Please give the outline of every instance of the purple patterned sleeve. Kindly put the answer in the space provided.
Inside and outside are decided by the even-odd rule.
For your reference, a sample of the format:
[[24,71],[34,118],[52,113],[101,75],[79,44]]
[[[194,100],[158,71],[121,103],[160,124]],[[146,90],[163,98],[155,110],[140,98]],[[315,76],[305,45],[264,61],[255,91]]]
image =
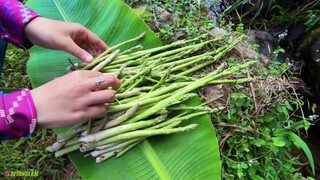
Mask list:
[[33,19],[39,16],[39,15],[21,3],[16,0],[0,0],[0,38],[5,40],[17,46],[21,46],[24,47],[29,46],[30,42],[23,38],[23,34],[25,26],[29,22]]
[[31,135],[31,133],[35,130],[36,122],[36,118],[37,116],[35,106],[30,92],[27,88],[23,90],[14,92],[6,94],[0,94],[0,140],[14,139],[22,137]]

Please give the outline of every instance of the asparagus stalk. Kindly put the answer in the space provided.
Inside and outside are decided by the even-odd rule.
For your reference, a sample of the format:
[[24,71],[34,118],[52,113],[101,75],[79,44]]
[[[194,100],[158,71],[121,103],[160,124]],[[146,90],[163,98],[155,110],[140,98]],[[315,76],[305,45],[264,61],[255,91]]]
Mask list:
[[[134,53],[131,54],[130,57],[127,58],[117,59],[110,64],[121,64],[130,60],[132,60],[143,56],[147,54],[150,54],[163,51],[168,49],[174,47],[199,40],[199,39],[203,37],[200,36],[189,40],[182,40],[174,42],[168,45],[158,47],[150,49],[144,50]],[[174,52],[176,53],[181,52],[195,47],[191,45],[187,48],[183,48],[185,49],[178,48],[181,49]],[[210,41],[213,42],[218,41],[224,38],[220,37],[219,37],[212,40]],[[160,57],[164,56],[164,54],[163,53]],[[167,55],[171,54],[169,53],[165,54]],[[173,54],[173,52],[170,53]]]
[[187,75],[192,73],[209,65],[218,60],[224,56],[231,50],[236,46],[236,44],[240,42],[242,38],[242,36],[235,41],[231,44],[226,47],[221,47],[222,50],[223,48],[223,51],[220,50],[220,47],[217,51],[218,52],[220,52],[214,56],[212,60],[208,61],[207,61],[185,71],[178,74],[178,75],[182,76]]
[[133,47],[118,54],[120,55],[124,55],[131,54],[132,53],[143,49],[143,47],[140,43],[139,45]]
[[116,158],[118,158],[127,152],[138,144],[142,142],[144,139],[140,140],[129,145],[125,148],[120,151],[116,154]]
[[161,78],[153,87],[149,92],[151,92],[157,89],[162,86],[165,82],[165,81],[170,75],[173,67],[169,67],[166,71],[166,72]]
[[164,129],[144,130],[138,130],[117,135],[110,138],[99,141],[100,142],[82,144],[80,145],[80,149],[85,150],[83,151],[94,149],[94,147],[95,147],[111,143],[124,141],[125,140],[136,138],[142,138],[155,135],[168,134],[170,134],[180,132],[188,131],[197,127],[199,125],[195,124],[193,124],[183,127],[181,127],[169,129]]
[[123,64],[122,64],[118,71],[115,73],[114,74],[115,77],[119,78],[119,77],[127,66],[129,64],[125,63]]
[[[168,93],[174,90],[179,89],[187,85],[187,83],[176,83],[172,84],[166,87],[161,88],[155,91],[153,91],[149,93],[142,95],[139,96],[135,99],[139,99],[139,101],[141,101],[149,99],[153,97],[157,97],[164,94]],[[123,100],[122,103],[126,103],[129,101]]]
[[108,159],[118,153],[117,149],[116,151],[106,153],[96,158],[96,163],[99,163],[107,159]]
[[113,143],[107,144],[100,146],[95,147],[96,150],[99,150],[111,148],[120,144],[124,142],[119,142],[117,143]]
[[[138,87],[142,82],[143,84],[144,79],[145,81],[145,76],[147,75],[142,75],[144,76],[139,77],[139,79],[137,79],[134,83],[130,83],[132,84],[128,86],[124,92],[132,90],[132,89]],[[151,69],[150,67],[150,71],[146,72],[149,74],[151,70]]]
[[181,96],[187,93],[205,85],[209,82],[217,78],[231,74],[240,70],[241,69],[248,67],[257,62],[255,61],[250,61],[236,67],[229,68],[229,69],[217,75],[216,72],[212,72],[207,75],[207,76],[196,81],[186,86],[182,89],[173,94],[169,97],[163,100],[162,100],[155,105],[144,112],[128,120],[130,122],[135,122],[145,118],[151,115],[161,109],[165,108],[177,99],[181,98]]
[[[70,139],[76,135],[77,134],[85,130],[86,130],[87,126],[83,124],[80,124],[72,126],[72,128],[71,128],[67,131],[63,133],[57,135],[57,142],[60,142],[61,143],[66,141]],[[94,121],[94,126],[98,125],[101,122],[99,121]]]
[[142,76],[147,73],[151,71],[151,67],[149,67],[139,72],[124,82],[120,87],[118,91],[119,92],[120,90],[120,93],[122,89],[123,89],[135,80],[141,76]]
[[208,107],[196,106],[197,107],[192,106],[180,105],[181,106],[169,107],[168,106],[168,110],[173,111],[187,110],[202,111],[215,112],[223,109],[226,107],[218,107],[213,109]]
[[162,61],[163,65],[168,64],[167,66],[172,66],[169,63],[170,62],[174,61],[173,63],[177,61],[177,60],[180,61],[180,59],[184,56],[194,52],[200,49],[201,48],[193,48],[195,49],[186,50],[188,51],[183,51],[174,55],[175,56],[171,56],[163,58]]
[[[123,60],[124,59],[129,59],[131,60],[123,61],[123,62],[127,63],[128,68],[126,69],[130,70],[134,70],[138,68],[136,67],[140,67],[138,66],[141,65],[144,61],[145,63],[146,58],[147,58],[152,54],[148,54],[141,56],[136,59],[132,59],[132,56],[130,56],[126,58],[119,57],[119,59]],[[112,72],[116,69],[120,67],[121,67],[122,64],[118,63],[120,64],[113,64],[112,63],[111,61],[111,63],[112,65],[110,65],[106,67],[103,68],[103,71],[106,72]]]
[[[110,150],[100,151],[103,152],[103,153],[116,150],[133,143],[133,142],[137,141],[141,142],[145,137],[143,138],[139,138],[130,140],[120,143],[110,143],[100,146],[96,147],[91,145],[92,146],[89,145],[88,149],[82,148],[79,149],[83,152],[90,150],[96,149],[99,150],[108,149]],[[180,115],[176,117],[152,127],[148,128],[148,130],[152,130],[156,129],[163,128],[169,129],[178,125],[181,121],[185,120],[201,115],[206,114],[206,112],[201,112],[192,114],[183,117],[179,117]],[[77,149],[78,146],[79,148],[79,141],[77,140],[73,140],[72,142],[68,142],[68,144],[66,144],[67,147],[63,149],[56,153],[57,158],[58,157],[73,151]],[[108,132],[103,132],[109,135],[103,137],[106,138],[112,136],[113,133],[117,134],[119,133],[123,133],[125,130],[122,132],[117,131],[117,129],[124,130],[121,128],[119,128],[120,126],[117,127],[112,129],[107,129],[110,131]],[[92,136],[96,136],[102,139],[104,138],[100,135],[101,131],[98,133],[89,135],[89,138],[92,138]],[[155,121],[156,122],[160,122],[164,120],[165,119],[157,118],[154,120],[150,120],[145,122]],[[128,127],[133,127],[131,123],[125,126]],[[140,123],[140,125],[142,125],[146,123],[141,123],[142,121],[138,123]],[[86,136],[85,139],[88,139],[88,136]],[[93,154],[98,153],[97,151]]]
[[141,92],[139,88],[135,88],[137,89],[132,89],[132,90],[121,93],[119,93],[115,95],[116,99],[122,99],[134,96],[139,95]]
[[[134,147],[138,144],[142,142],[142,141],[146,139],[144,138],[140,139],[136,139],[138,140],[132,139],[135,140],[132,144],[128,145],[127,147],[116,153],[116,158],[120,157],[121,156]],[[162,128],[165,129],[170,129],[179,125],[182,121],[175,121],[169,124],[164,125]],[[156,129],[156,127],[152,126],[154,127],[148,128],[149,129]]]
[[110,137],[125,133],[130,131],[134,131],[134,130],[143,128],[159,123],[159,120],[157,119],[153,119],[155,120],[141,121],[134,123],[122,125],[108,129],[91,134],[88,135],[79,139],[80,142],[84,143],[88,143],[97,142],[101,140],[106,139]]
[[[138,103],[141,105],[150,104],[148,103],[156,102],[169,97],[172,94],[166,94],[156,97],[147,99],[139,100],[138,98],[138,101],[132,102],[125,104],[117,105],[113,105],[109,106],[108,111],[109,113],[113,112],[117,112],[123,110],[128,109],[134,105]],[[156,112],[155,110],[154,112]]]
[[67,142],[55,142],[54,144],[48,147],[46,147],[46,150],[49,152],[55,152],[61,149],[66,143]]
[[184,116],[180,117],[175,117],[163,122],[152,127],[151,129],[159,129],[163,127],[167,126],[177,121],[181,121],[188,120],[194,117],[200,116],[206,114],[208,114],[208,112],[204,111],[200,112],[194,113]]
[[[123,142],[124,143],[119,143],[119,147],[120,146],[120,144],[123,149],[116,154],[116,158],[120,157],[121,156],[134,147],[138,144],[142,142],[146,138],[136,138],[138,139],[134,139]],[[118,150],[118,147],[114,148],[110,147],[110,144],[105,145],[101,146],[100,146],[95,149],[98,149],[105,148],[105,152],[109,152],[115,150],[115,149]],[[182,121],[175,121],[168,125],[166,125],[162,128],[166,129],[170,129],[179,125]],[[157,129],[154,126],[147,129],[153,130],[151,129]],[[128,147],[125,147],[126,146]]]
[[56,152],[55,153],[55,157],[59,157],[74,151],[78,149],[79,147],[79,145],[78,144],[74,144],[76,145],[69,146]]
[[111,47],[108,49],[103,53],[96,58],[95,61],[94,61],[90,64],[89,64],[82,69],[87,70],[93,67],[102,61],[103,57],[113,51],[120,48],[121,47],[132,42],[137,41],[141,39],[145,36],[146,33],[144,31],[143,33],[139,35],[139,36],[123,42],[116,45],[112,47]]
[[78,139],[76,139],[78,138],[67,141],[64,147],[73,146],[71,145],[79,144],[80,143]]
[[140,104],[138,103],[134,105],[127,111],[126,112],[126,113],[113,120],[108,122],[104,127],[104,129],[116,126],[116,125],[120,124],[125,121],[132,117],[137,111],[140,106]]
[[95,149],[99,151],[100,150],[107,150],[107,148],[109,152],[110,151],[118,149],[118,147],[124,148],[125,147],[128,145],[133,143],[134,142],[141,140],[142,139],[132,139],[127,141],[121,142],[120,143],[113,145],[115,144],[110,143],[112,144],[108,144],[96,147]]
[[[97,132],[104,128],[104,127],[107,123],[109,120],[109,116],[106,112],[104,116],[104,117],[100,125],[95,129],[96,128],[92,129],[93,134],[94,133]],[[87,133],[88,134],[90,134],[89,130]]]
[[103,146],[100,146],[95,148],[96,150],[89,153],[91,157],[96,157],[108,152],[111,152],[117,150],[121,149],[120,150],[128,146],[129,145],[138,141],[140,141],[140,139],[132,139],[127,141],[126,141],[118,144],[114,146],[106,148],[103,148]]
[[92,119],[89,119],[88,122],[86,130],[88,134],[90,134],[92,129],[92,123],[93,125]]
[[100,71],[101,69],[112,61],[120,51],[118,48],[116,51],[109,56],[103,61],[93,68],[92,71]]
[[[112,47],[101,55],[92,63],[84,67],[83,69],[99,70],[105,72],[111,72],[117,77],[125,78],[126,80],[116,94],[116,101],[109,106],[108,113],[113,113],[111,122],[106,118],[102,121],[94,121],[92,133],[83,126],[76,127],[69,132],[62,135],[58,136],[58,141],[47,150],[56,151],[55,155],[60,156],[78,149],[82,151],[94,150],[89,155],[96,158],[96,162],[101,162],[115,155],[120,156],[148,137],[155,135],[175,133],[189,130],[195,128],[196,124],[188,125],[190,126],[174,128],[182,122],[191,118],[220,110],[222,107],[215,108],[182,106],[180,103],[195,95],[190,92],[207,84],[232,83],[242,83],[252,81],[252,78],[228,79],[217,79],[236,72],[255,63],[255,61],[251,61],[239,66],[229,68],[223,71],[224,63],[215,71],[208,74],[204,77],[199,79],[184,76],[198,70],[210,64],[226,55],[241,39],[241,37],[227,45],[206,53],[185,58],[183,57],[200,49],[205,45],[214,42],[222,40],[225,36],[215,38],[215,39],[192,45],[182,46],[190,42],[194,42],[202,37],[199,37],[189,40],[178,41],[169,45],[145,50],[141,50],[143,47],[139,45],[121,53],[120,54],[118,49],[125,44],[141,39],[144,35],[137,37]],[[167,118],[168,113],[180,110],[188,111],[179,114],[175,117]],[[78,133],[82,133],[80,139],[69,139]],[[188,70],[182,71],[186,67],[190,66],[194,64],[199,64]],[[161,114],[157,118],[153,118],[156,114]],[[167,49],[180,46],[181,47],[169,50]],[[118,112],[123,112],[127,110],[124,114],[118,114]],[[177,79],[181,82],[172,82]],[[115,53],[109,53],[115,50]]]

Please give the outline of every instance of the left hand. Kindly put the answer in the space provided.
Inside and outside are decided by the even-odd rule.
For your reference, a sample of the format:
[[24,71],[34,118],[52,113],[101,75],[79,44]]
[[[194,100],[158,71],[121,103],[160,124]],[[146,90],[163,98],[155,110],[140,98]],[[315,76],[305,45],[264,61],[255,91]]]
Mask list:
[[53,20],[41,17],[37,17],[28,23],[25,28],[24,35],[31,43],[47,48],[58,50],[63,50],[73,55],[79,59],[85,62],[89,63],[93,61],[93,57],[94,53],[92,47],[95,51],[97,56],[109,48],[98,36],[80,24]]
[[[106,103],[109,103],[113,101],[115,96],[114,91],[120,87],[121,83],[118,79],[111,75],[105,74],[95,71],[75,71],[73,72],[55,79],[30,91],[34,102],[37,114],[37,127],[42,128],[56,128],[65,127],[87,121],[89,119],[101,116],[107,111]],[[96,82],[102,79],[103,81],[98,88]]]

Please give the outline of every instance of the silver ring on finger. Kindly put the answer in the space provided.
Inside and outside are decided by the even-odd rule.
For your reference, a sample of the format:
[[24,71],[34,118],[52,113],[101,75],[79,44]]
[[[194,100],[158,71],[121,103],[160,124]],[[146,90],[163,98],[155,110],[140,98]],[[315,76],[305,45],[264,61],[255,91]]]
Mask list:
[[101,83],[105,82],[105,81],[102,75],[101,75],[97,78],[99,79],[95,82],[98,89],[99,90],[101,90],[102,89],[101,84]]

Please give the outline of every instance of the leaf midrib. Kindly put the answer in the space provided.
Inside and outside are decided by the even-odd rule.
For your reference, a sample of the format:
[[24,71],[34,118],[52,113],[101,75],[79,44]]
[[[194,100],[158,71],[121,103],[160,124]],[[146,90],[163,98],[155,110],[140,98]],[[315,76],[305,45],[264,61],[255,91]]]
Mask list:
[[168,180],[172,179],[167,171],[167,170],[164,165],[161,161],[157,154],[154,150],[150,144],[147,140],[144,140],[140,145],[140,147],[142,151],[145,155],[156,172],[159,175],[160,179],[167,180]]
[[62,7],[62,6],[58,0],[53,0],[54,2],[54,3],[59,11],[64,21],[69,22],[71,22],[66,13]]
[[[172,179],[167,171],[167,170],[164,165],[161,161],[157,154],[154,150],[150,144],[147,140],[144,140],[140,145],[140,147],[142,151],[145,155],[156,172],[160,178],[161,179],[168,180]],[[53,0],[62,17],[64,21],[69,22],[71,22],[67,14],[64,10],[62,6],[58,0]]]

